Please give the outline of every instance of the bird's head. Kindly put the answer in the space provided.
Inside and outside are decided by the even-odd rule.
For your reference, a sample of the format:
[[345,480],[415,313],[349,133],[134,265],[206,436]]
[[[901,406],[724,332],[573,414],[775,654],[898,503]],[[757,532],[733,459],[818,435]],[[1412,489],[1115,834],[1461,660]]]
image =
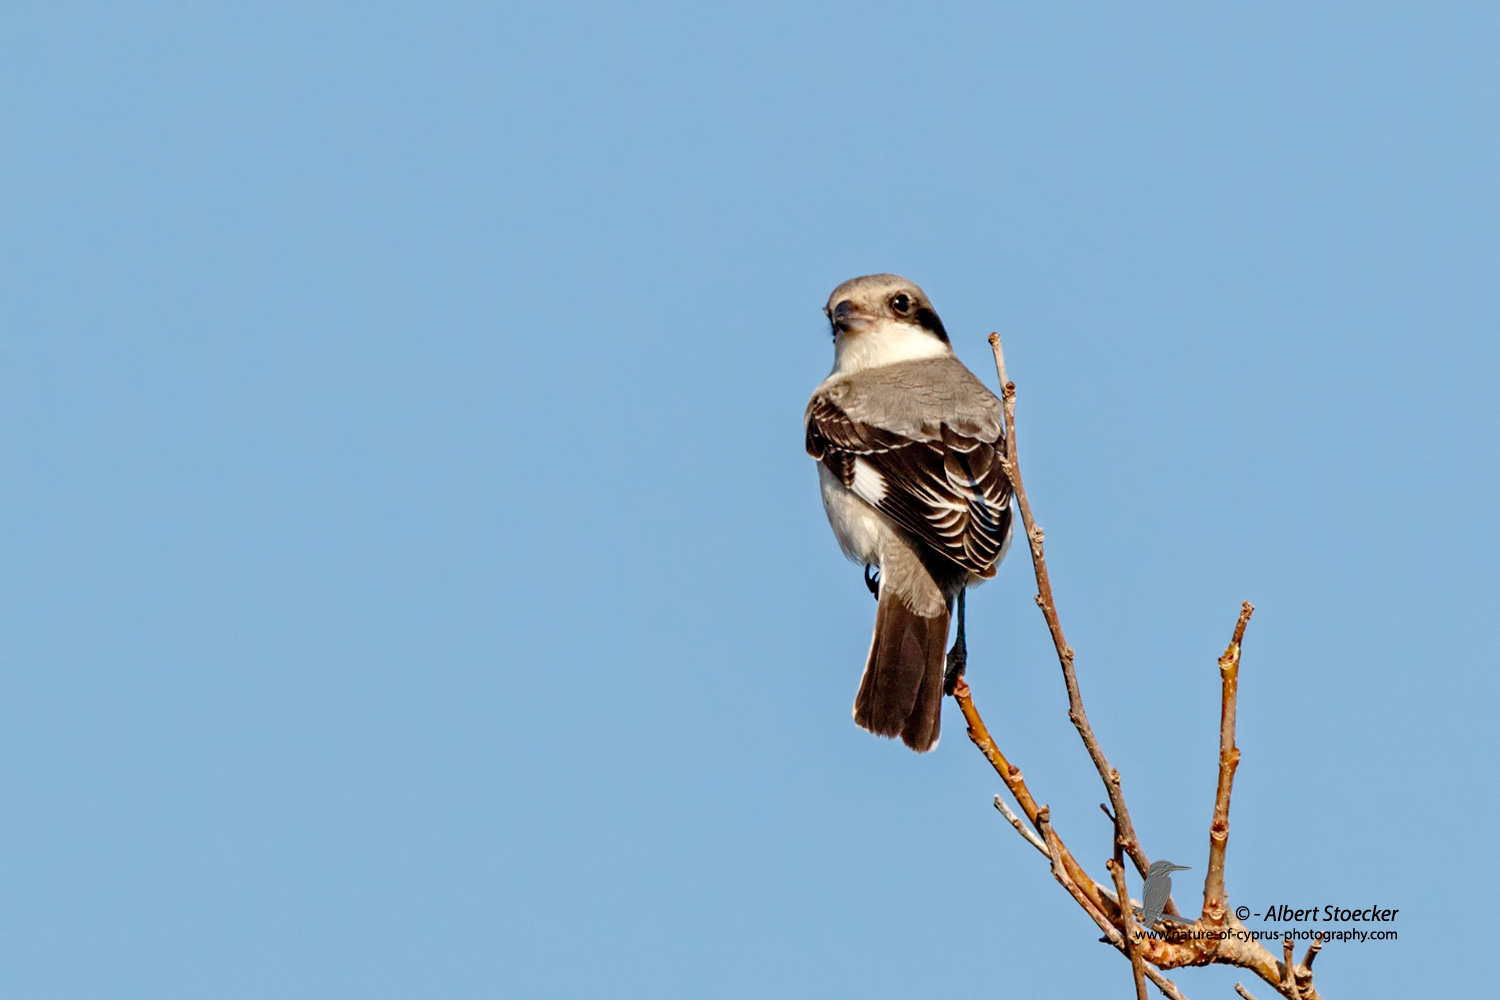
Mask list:
[[1179,866],[1164,860],[1159,860],[1151,864],[1148,869],[1147,878],[1153,878],[1164,874],[1168,874],[1175,871],[1190,870],[1190,866]]
[[834,338],[838,369],[859,369],[951,353],[948,335],[931,302],[919,286],[907,279],[894,274],[877,274],[856,278],[839,285],[832,293],[824,309]]
[[838,286],[832,293],[824,310],[829,319],[834,335],[848,336],[877,330],[890,325],[907,325],[947,343],[948,336],[930,301],[919,286],[907,279],[894,274],[875,274],[851,279]]

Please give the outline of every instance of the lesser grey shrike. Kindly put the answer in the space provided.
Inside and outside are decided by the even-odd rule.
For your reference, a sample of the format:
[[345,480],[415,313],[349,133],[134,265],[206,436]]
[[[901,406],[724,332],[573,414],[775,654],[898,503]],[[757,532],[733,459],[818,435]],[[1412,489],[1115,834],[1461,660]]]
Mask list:
[[[924,292],[911,281],[890,273],[855,278],[835,288],[824,310],[832,326],[835,357],[833,371],[815,390],[805,412],[806,450],[817,461],[823,501],[830,524],[846,556],[865,565],[866,583],[879,600],[873,636],[854,708],[855,723],[923,753],[938,744],[942,696],[951,690],[964,668],[963,598],[966,587],[993,576],[1009,545],[1012,523],[1011,486],[1003,471],[1003,416],[1000,401],[956,358],[943,325]],[[955,600],[959,632],[946,660],[944,650]]]

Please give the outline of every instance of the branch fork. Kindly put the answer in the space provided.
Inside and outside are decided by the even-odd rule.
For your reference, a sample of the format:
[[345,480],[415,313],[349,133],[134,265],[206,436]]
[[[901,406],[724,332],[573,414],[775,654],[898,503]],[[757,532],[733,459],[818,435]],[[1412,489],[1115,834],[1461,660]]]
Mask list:
[[[1312,963],[1323,943],[1315,940],[1300,964],[1293,964],[1291,939],[1286,940],[1280,961],[1258,942],[1238,935],[1244,928],[1229,910],[1224,882],[1231,791],[1241,752],[1234,742],[1239,668],[1243,636],[1254,609],[1247,601],[1242,606],[1229,644],[1218,662],[1221,681],[1221,716],[1218,782],[1209,834],[1209,861],[1204,883],[1202,913],[1196,922],[1183,919],[1170,897],[1157,927],[1163,936],[1147,936],[1135,916],[1126,881],[1125,858],[1129,858],[1142,880],[1151,865],[1132,825],[1119,771],[1111,766],[1089,723],[1074,667],[1075,655],[1062,630],[1046,564],[1043,529],[1036,524],[1020,471],[1015,426],[1016,385],[1008,379],[999,334],[989,336],[1001,385],[1005,430],[1003,467],[1010,480],[1028,540],[1037,587],[1036,601],[1050,632],[1068,696],[1068,715],[1103,783],[1110,804],[1100,806],[1113,825],[1113,856],[1105,862],[1113,888],[1094,882],[1051,824],[1049,806],[1037,804],[1019,768],[1002,752],[974,706],[969,685],[961,676],[953,693],[967,724],[969,737],[994,768],[1025,817],[1025,822],[996,795],[994,804],[1021,836],[1048,859],[1054,877],[1102,931],[1105,940],[1129,960],[1137,1000],[1145,1000],[1147,979],[1171,1000],[1187,1000],[1161,970],[1193,965],[1228,964],[1247,969],[1288,1000],[1322,1000],[1312,982]],[[1167,940],[1166,932],[1184,925],[1212,933]],[[1249,997],[1247,989],[1237,984],[1239,995]]]

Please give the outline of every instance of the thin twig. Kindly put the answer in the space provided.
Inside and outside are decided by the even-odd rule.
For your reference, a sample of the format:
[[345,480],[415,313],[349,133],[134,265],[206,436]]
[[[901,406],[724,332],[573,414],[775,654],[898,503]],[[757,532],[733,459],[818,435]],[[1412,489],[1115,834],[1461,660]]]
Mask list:
[[1300,1000],[1300,994],[1297,987],[1293,959],[1294,948],[1293,939],[1289,936],[1283,939],[1284,967],[1283,990],[1291,1000]]
[[1119,932],[1076,882],[1064,862],[1065,849],[1050,823],[1050,806],[1039,806],[1036,821],[1042,837],[1047,846],[1054,876],[1095,921],[1117,947],[1124,944],[1119,938]]
[[1306,970],[1307,974],[1311,976],[1312,965],[1324,942],[1321,932],[1319,932],[1312,943],[1308,947],[1301,963],[1301,968]]
[[1294,977],[1299,989],[1303,991],[1304,995],[1310,995],[1313,974],[1312,965],[1324,942],[1320,932],[1307,949],[1301,964],[1294,969]]
[[[1001,386],[1006,438],[1005,470],[1012,486],[1027,534],[1038,590],[1036,601],[1044,615],[1062,668],[1069,701],[1069,717],[1079,733],[1104,784],[1124,842],[1124,848],[1143,879],[1149,867],[1149,860],[1137,839],[1123,794],[1120,773],[1111,766],[1091,728],[1085,711],[1074,668],[1074,652],[1067,642],[1058,617],[1044,554],[1044,532],[1035,522],[1020,472],[1015,421],[1015,386],[1008,378],[999,334],[993,332],[989,337]],[[1175,915],[1178,911],[1170,899],[1165,912]]]
[[1246,1000],[1257,1000],[1242,984],[1237,982],[1235,985],[1235,990],[1240,996]]
[[[1092,905],[1085,894],[1069,875],[1063,860],[1066,851],[1050,823],[1050,808],[1042,805],[1038,810],[1037,821],[1038,827],[1049,849],[1052,871],[1056,880],[1067,890],[1103,932],[1107,941],[1119,950],[1128,954],[1127,946],[1120,932],[1099,909]],[[1145,974],[1169,1000],[1188,1000],[1171,981],[1147,964],[1144,968]],[[1121,906],[1128,908],[1129,902],[1128,895],[1121,894]]]
[[1254,608],[1248,601],[1243,603],[1230,643],[1218,661],[1221,677],[1221,725],[1218,782],[1210,832],[1209,859],[1205,877],[1202,919],[1207,926],[1218,928],[1223,926],[1227,911],[1224,877],[1225,856],[1229,829],[1229,813],[1233,779],[1241,756],[1235,741],[1238,672],[1243,637]]
[[1121,929],[1130,962],[1138,1000],[1146,1000],[1147,996],[1144,963],[1135,942],[1133,914],[1128,891],[1119,841],[1117,837],[1115,857],[1105,862],[1115,882],[1117,897],[1120,903]]
[[1022,837],[1030,843],[1045,856],[1050,856],[1046,846],[1036,834],[1026,827],[1022,820],[1010,809],[998,793],[994,798],[994,804],[996,809],[1001,812]]
[[[1112,921],[1118,917],[1121,908],[1130,906],[1129,898],[1091,881],[1050,825],[1049,815],[1035,802],[1021,774],[1000,751],[973,703],[972,692],[966,681],[961,680],[953,693],[968,723],[968,735],[993,766],[1050,848],[1046,853],[1054,871],[1064,873],[1058,880],[1104,932],[1106,941],[1125,954],[1125,940]],[[1146,962],[1145,975],[1169,997],[1178,998],[1182,993],[1157,970],[1219,962],[1245,968],[1281,991],[1282,966],[1258,941],[1232,936],[1215,943],[1212,952],[1201,942],[1176,942],[1145,936],[1135,942]],[[1309,979],[1302,991],[1302,1000],[1320,1000]]]
[[[1046,568],[1040,528],[1035,525],[1019,471],[1014,418],[1015,386],[1008,380],[998,335],[990,337],[1002,386],[1007,442],[1004,469],[1012,484],[1027,533],[1038,584],[1037,599],[1053,637],[1069,694],[1070,716],[1104,783],[1113,809],[1100,805],[1115,826],[1116,853],[1109,868],[1118,879],[1114,891],[1090,879],[1050,824],[1049,809],[1036,803],[1019,771],[999,749],[976,710],[968,684],[961,679],[953,693],[968,724],[968,736],[992,764],[1039,835],[1055,878],[1103,931],[1105,940],[1131,959],[1134,970],[1136,954],[1142,959],[1145,975],[1170,1000],[1183,1000],[1181,992],[1159,971],[1191,965],[1228,964],[1249,970],[1291,1000],[1321,1000],[1312,984],[1311,961],[1322,941],[1314,943],[1301,969],[1292,968],[1289,941],[1285,961],[1280,962],[1259,942],[1242,933],[1245,928],[1227,912],[1223,888],[1224,846],[1227,842],[1229,794],[1238,753],[1233,736],[1240,645],[1252,608],[1244,605],[1231,645],[1220,662],[1226,690],[1221,721],[1221,774],[1214,819],[1222,821],[1222,834],[1211,837],[1211,872],[1205,887],[1205,899],[1216,901],[1225,935],[1193,935],[1181,942],[1146,935],[1128,940],[1114,922],[1118,918],[1129,934],[1133,915],[1124,876],[1123,855],[1128,854],[1143,878],[1149,866],[1146,855],[1136,837],[1123,796],[1119,772],[1110,767],[1086,718],[1073,665],[1073,654],[1060,629]],[[997,801],[997,805],[1023,835],[1028,833],[1020,819]],[[1167,915],[1178,916],[1169,899]],[[1241,984],[1237,989],[1242,997],[1250,996]]]
[[[1026,785],[1021,770],[1010,763],[995,743],[973,703],[971,690],[962,675],[957,682],[953,695],[968,724],[968,735],[989,761],[1007,787],[1026,816],[1034,824],[1038,824],[1039,807]],[[1071,879],[1089,896],[1090,903],[1097,909],[1104,909],[1105,905],[1094,883],[1067,849],[1059,843],[1062,863]]]
[[1163,995],[1172,1000],[1187,1000],[1172,980],[1168,979],[1155,969],[1147,965],[1146,970],[1147,976]]
[[1137,1000],[1146,1000],[1144,965],[1134,930],[1135,926],[1123,861],[1123,841],[1118,822],[1104,804],[1100,802],[1100,808],[1112,821],[1114,830],[1113,843],[1113,857],[1106,862],[1115,884],[1121,922],[1121,930],[1127,946],[1126,952],[1132,968],[1132,973],[1137,993]]

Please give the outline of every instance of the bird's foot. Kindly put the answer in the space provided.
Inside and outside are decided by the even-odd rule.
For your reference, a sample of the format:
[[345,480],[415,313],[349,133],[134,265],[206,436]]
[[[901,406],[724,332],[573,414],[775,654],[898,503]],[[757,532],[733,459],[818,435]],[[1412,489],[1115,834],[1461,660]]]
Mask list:
[[949,696],[953,694],[959,680],[963,677],[966,666],[966,646],[960,642],[955,642],[954,647],[947,652],[946,667],[944,678],[944,694]]
[[878,566],[866,565],[864,568],[864,575],[865,583],[872,596],[878,601],[879,595],[879,585],[880,579]]

